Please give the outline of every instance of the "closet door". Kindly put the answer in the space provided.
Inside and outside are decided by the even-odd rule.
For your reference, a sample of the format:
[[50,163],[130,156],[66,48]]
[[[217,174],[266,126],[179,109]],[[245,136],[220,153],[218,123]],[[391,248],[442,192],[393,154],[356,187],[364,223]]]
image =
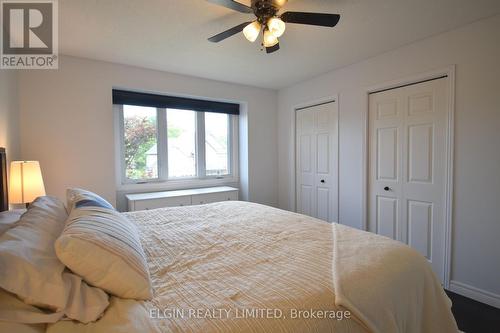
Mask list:
[[429,260],[436,274],[443,280],[443,272],[445,236],[444,229],[445,175],[446,160],[445,147],[445,138],[447,129],[446,118],[448,107],[448,90],[447,79],[443,78],[370,95],[369,104],[370,159],[369,176],[369,230],[376,233],[404,242],[418,251]]
[[296,194],[297,212],[331,222],[338,222],[338,111],[336,102],[332,102],[296,110]]

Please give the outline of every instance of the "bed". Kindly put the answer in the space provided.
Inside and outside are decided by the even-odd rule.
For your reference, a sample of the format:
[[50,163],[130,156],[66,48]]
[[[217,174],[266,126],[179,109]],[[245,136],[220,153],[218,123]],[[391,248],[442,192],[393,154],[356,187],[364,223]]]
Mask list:
[[[105,310],[97,320],[86,324],[73,320],[60,320],[44,325],[21,325],[25,331],[67,332],[251,332],[458,332],[456,324],[450,310],[451,304],[428,264],[422,256],[404,245],[384,237],[266,206],[247,202],[225,202],[197,206],[169,208],[126,213],[121,214],[137,228],[150,276],[152,288],[152,299],[137,300],[111,296]],[[0,332],[5,324],[0,322]]]

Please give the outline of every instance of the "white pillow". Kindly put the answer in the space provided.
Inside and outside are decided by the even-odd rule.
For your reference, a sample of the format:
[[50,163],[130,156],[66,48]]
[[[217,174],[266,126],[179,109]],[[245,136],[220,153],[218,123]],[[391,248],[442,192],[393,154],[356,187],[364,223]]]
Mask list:
[[64,231],[55,243],[56,254],[65,265],[89,283],[119,297],[137,299],[150,299],[152,295],[150,278],[146,260],[139,238],[138,230],[135,225],[124,216],[108,206],[109,204],[99,197],[89,192],[79,192],[75,194],[75,190],[69,190],[68,193],[73,199],[68,198],[68,203],[73,208],[67,221]]
[[93,321],[97,319],[108,305],[108,297],[104,291],[89,286],[78,277],[67,271],[64,265],[57,257],[54,250],[54,244],[64,228],[64,223],[67,218],[67,213],[63,203],[59,199],[51,197],[39,197],[30,206],[28,210],[15,225],[0,236],[0,287],[7,291],[16,295],[26,303],[56,312],[61,312],[70,318],[84,322]]
[[64,316],[64,312],[49,312],[23,302],[13,294],[7,292],[0,288],[0,321],[15,323],[35,324],[44,323],[54,323],[60,320]]
[[46,333],[46,324],[23,324],[8,322],[0,321],[0,332],[4,332],[27,333]]
[[13,210],[0,212],[0,235],[1,235],[7,230],[13,226],[20,218],[25,211],[24,209],[16,209],[18,210]]
[[76,203],[79,202],[80,206],[88,205],[89,206],[96,206],[105,208],[114,209],[113,205],[100,196],[92,192],[83,189],[77,188],[68,188],[66,191],[67,202],[67,206],[68,212],[71,212],[75,206]]

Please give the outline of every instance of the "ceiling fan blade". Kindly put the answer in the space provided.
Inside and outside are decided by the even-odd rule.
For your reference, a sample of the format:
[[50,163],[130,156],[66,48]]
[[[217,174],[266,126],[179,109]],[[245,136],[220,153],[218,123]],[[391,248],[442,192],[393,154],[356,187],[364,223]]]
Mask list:
[[280,46],[278,42],[277,44],[271,47],[266,47],[266,53],[268,54],[273,53],[279,50],[280,48]]
[[217,43],[230,37],[238,33],[242,32],[245,27],[252,22],[246,22],[239,25],[225,31],[209,38],[207,39],[211,42]]
[[289,12],[282,13],[281,18],[284,22],[291,23],[311,25],[328,27],[332,27],[336,26],[340,19],[340,15],[336,14],[315,13],[303,12]]
[[222,6],[239,12],[246,13],[253,13],[253,12],[252,8],[233,0],[206,0],[212,3],[217,4]]

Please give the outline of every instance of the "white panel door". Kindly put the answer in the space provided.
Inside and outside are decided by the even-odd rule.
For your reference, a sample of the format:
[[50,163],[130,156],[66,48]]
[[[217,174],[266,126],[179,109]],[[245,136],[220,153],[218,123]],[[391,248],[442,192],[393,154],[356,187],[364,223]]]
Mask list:
[[446,78],[435,80],[372,94],[369,99],[369,203],[368,226],[370,231],[404,242],[418,251],[428,259],[438,277],[444,282],[444,266],[445,224],[444,219],[446,154],[445,149],[446,141],[448,100],[449,92]]
[[297,212],[331,222],[338,222],[338,111],[336,102],[332,102],[301,109],[296,111],[296,192]]

